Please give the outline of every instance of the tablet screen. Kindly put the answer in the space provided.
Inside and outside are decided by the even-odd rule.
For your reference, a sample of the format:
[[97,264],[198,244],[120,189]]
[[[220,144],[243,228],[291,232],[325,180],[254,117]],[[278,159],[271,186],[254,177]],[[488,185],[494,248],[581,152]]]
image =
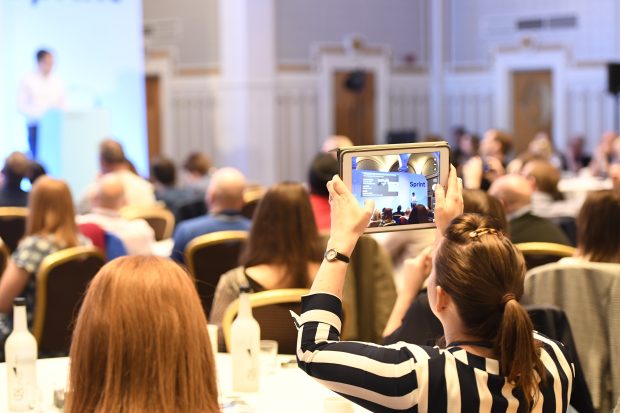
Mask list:
[[381,155],[374,154],[355,156],[351,157],[351,191],[361,205],[367,200],[374,200],[375,208],[368,227],[381,227],[402,225],[434,223],[434,210],[435,202],[434,189],[436,184],[440,182],[440,151],[427,152],[405,153]]

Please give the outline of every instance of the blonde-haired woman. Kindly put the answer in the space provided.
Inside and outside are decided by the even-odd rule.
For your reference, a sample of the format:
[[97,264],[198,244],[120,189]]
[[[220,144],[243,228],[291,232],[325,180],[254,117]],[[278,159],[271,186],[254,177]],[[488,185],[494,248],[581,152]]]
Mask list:
[[189,276],[172,260],[150,256],[133,256],[116,259],[105,265],[94,278],[87,292],[77,320],[70,351],[70,381],[65,413],[99,413],[130,412],[169,413],[210,413],[219,412],[215,374],[215,364],[206,327],[206,321],[197,292]]
[[[32,319],[36,280],[35,276],[44,258],[48,255],[63,249],[80,245],[91,245],[90,240],[80,234],[75,222],[75,215],[71,193],[67,184],[63,181],[44,176],[38,179],[30,192],[28,202],[29,214],[26,221],[26,235],[20,242],[13,254],[0,280],[0,313],[11,313],[13,299],[18,296],[25,296],[27,303],[28,322],[31,323]],[[11,331],[10,317],[0,318],[0,345]]]

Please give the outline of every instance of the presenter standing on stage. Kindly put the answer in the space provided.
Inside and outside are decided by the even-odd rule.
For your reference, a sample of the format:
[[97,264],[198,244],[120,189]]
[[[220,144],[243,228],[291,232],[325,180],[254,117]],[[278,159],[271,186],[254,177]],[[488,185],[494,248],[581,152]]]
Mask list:
[[27,117],[28,137],[28,141],[32,159],[37,159],[37,142],[39,121],[49,110],[58,109],[63,109],[65,96],[64,87],[61,80],[56,76],[51,73],[54,65],[54,56],[49,50],[42,49],[36,52],[37,67],[35,71],[26,76],[23,80],[20,87],[18,98],[18,109]]

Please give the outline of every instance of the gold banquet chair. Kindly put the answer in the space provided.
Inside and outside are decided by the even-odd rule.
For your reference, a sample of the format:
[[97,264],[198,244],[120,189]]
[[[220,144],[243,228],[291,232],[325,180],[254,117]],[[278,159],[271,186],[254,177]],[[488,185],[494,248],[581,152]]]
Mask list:
[[137,219],[144,219],[154,231],[156,241],[159,241],[173,237],[172,236],[175,224],[175,218],[172,212],[163,206],[157,204],[153,206],[132,206],[126,207],[121,210],[121,216],[126,219],[132,220]]
[[0,207],[0,237],[4,242],[4,243],[11,254],[16,248],[19,242],[25,233],[26,227],[26,219],[28,215],[28,209],[23,207]]
[[561,258],[573,256],[576,251],[574,247],[561,244],[542,242],[529,242],[525,243],[519,243],[514,245],[523,253],[527,268],[529,269],[560,260]]
[[238,266],[240,254],[247,241],[248,231],[218,231],[194,238],[187,246],[185,250],[185,261],[188,265],[188,269],[195,281],[197,290],[200,297],[206,316],[210,312],[217,284],[221,275]]
[[32,331],[38,343],[40,355],[64,355],[68,354],[74,322],[76,318],[88,285],[95,275],[106,262],[103,252],[92,246],[79,246],[62,250],[49,255],[42,262],[36,276],[35,310]]
[[241,215],[251,220],[256,209],[266,191],[263,187],[258,186],[249,188],[244,192],[244,203],[241,210]]
[[[274,289],[251,294],[250,299],[253,315],[259,324],[261,331],[261,338],[278,341],[278,353],[283,354],[295,354],[297,337],[297,330],[294,325],[289,309],[299,315],[301,311],[301,297],[309,293],[309,289]],[[223,315],[222,326],[227,352],[231,347],[231,329],[232,323],[238,312],[239,300],[237,299],[230,304]]]
[[1,277],[5,270],[9,260],[10,254],[8,249],[2,240],[0,238],[0,277]]

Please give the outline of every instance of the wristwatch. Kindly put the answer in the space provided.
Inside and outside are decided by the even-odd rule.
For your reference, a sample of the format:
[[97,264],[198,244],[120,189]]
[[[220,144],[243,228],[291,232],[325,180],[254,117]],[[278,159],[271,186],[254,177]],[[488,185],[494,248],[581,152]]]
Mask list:
[[339,260],[346,263],[349,263],[350,259],[346,255],[342,254],[335,250],[335,249],[331,248],[326,251],[324,255],[325,259],[330,262],[335,262],[333,261]]

